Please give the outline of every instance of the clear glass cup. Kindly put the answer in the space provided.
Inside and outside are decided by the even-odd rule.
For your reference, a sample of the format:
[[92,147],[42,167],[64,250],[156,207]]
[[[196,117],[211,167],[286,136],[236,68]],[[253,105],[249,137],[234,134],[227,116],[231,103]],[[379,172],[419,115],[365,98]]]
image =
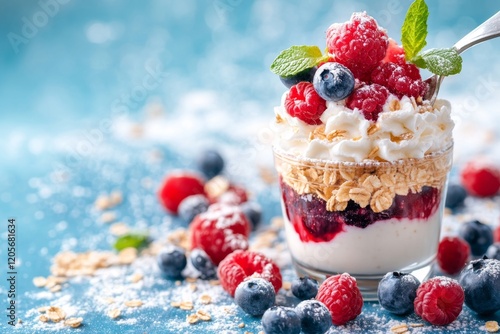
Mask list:
[[440,235],[447,181],[452,162],[452,146],[441,152],[430,154],[420,159],[405,159],[393,162],[370,161],[358,163],[305,159],[290,155],[274,147],[275,166],[279,175],[283,213],[288,246],[295,268],[300,275],[306,274],[322,280],[328,276],[346,272],[355,277],[365,300],[375,300],[379,280],[388,272],[396,271],[411,272],[422,280],[428,275],[437,252]]

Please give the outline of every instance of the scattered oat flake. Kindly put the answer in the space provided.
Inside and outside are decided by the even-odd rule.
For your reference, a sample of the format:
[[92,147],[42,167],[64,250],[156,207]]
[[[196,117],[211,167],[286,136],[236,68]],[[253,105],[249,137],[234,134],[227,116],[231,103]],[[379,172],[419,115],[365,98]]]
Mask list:
[[121,311],[119,309],[115,308],[116,309],[113,309],[109,311],[108,312],[108,316],[113,319],[114,319],[118,318],[121,314]]
[[197,280],[197,278],[190,277],[186,277],[185,280],[186,282],[191,283],[195,283]]
[[490,332],[491,333],[495,333],[499,331],[500,329],[500,327],[497,321],[488,321],[485,323],[485,327],[486,331]]
[[211,317],[209,313],[201,309],[197,311],[196,314],[200,320],[207,321],[211,320]]
[[36,277],[34,278],[33,279],[33,284],[37,287],[44,287],[46,285],[47,281],[48,280],[44,277]]
[[392,326],[390,330],[394,333],[400,334],[404,333],[408,331],[408,326],[405,324],[400,324]]
[[220,285],[220,281],[218,280],[211,280],[210,279],[209,284],[213,286],[217,286]]
[[137,256],[137,249],[132,247],[127,247],[119,252],[118,256],[120,265],[121,264],[130,264],[136,260]]
[[47,309],[46,314],[46,315],[51,321],[56,322],[60,322],[60,321],[65,319],[66,315],[66,313],[60,308],[55,306],[51,306]]
[[50,292],[54,293],[57,292],[61,291],[62,287],[62,286],[58,284],[56,285],[51,288],[50,287]]
[[185,310],[192,310],[193,308],[193,303],[190,301],[182,301],[180,304],[180,309]]
[[424,324],[422,323],[412,323],[408,324],[409,326],[414,328],[419,327],[424,327]]
[[77,318],[67,318],[69,319],[65,320],[64,325],[69,326],[75,328],[79,327],[81,324],[83,320],[83,318],[79,317]]
[[193,324],[197,323],[200,319],[198,318],[197,314],[191,314],[189,315],[188,315],[186,319],[189,324]]
[[50,320],[46,317],[48,316],[42,315],[40,315],[39,318],[40,321],[43,322],[47,322]]
[[175,285],[178,286],[179,286],[183,283],[180,281],[175,281]]
[[210,304],[212,300],[212,297],[210,295],[206,294],[202,294],[200,297],[200,302],[203,304]]
[[18,321],[16,321],[20,324],[24,323],[23,322],[23,320],[19,318],[18,317]]
[[109,231],[112,235],[119,236],[125,235],[126,234],[130,232],[130,228],[125,223],[119,222],[117,223],[115,223],[110,226]]
[[116,215],[114,212],[110,211],[109,211],[101,214],[100,218],[99,218],[101,222],[106,224],[109,223],[110,223],[116,220]]
[[285,281],[284,283],[283,281],[282,288],[285,290],[290,290],[291,288],[291,284],[292,286],[291,282]]
[[129,277],[129,279],[132,283],[136,283],[142,280],[143,278],[143,274],[141,273],[135,273]]
[[178,308],[181,306],[181,302],[177,301],[173,301],[169,304],[173,307]]
[[239,328],[244,328],[245,326],[245,324],[243,323],[241,323],[239,324],[238,325]]
[[124,304],[128,307],[139,307],[143,305],[143,302],[140,300],[129,300],[131,301],[126,301]]
[[103,300],[105,302],[108,304],[112,304],[115,303],[115,299],[112,297],[104,297]]

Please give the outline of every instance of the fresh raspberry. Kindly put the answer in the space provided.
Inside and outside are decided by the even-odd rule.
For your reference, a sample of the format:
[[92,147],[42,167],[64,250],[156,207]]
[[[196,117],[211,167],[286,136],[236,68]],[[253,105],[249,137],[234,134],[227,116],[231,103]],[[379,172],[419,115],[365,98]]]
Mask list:
[[190,226],[191,246],[192,249],[199,248],[203,249],[207,254],[215,265],[219,264],[226,256],[236,250],[244,249],[248,249],[248,237],[250,233],[250,224],[244,214],[239,207],[221,204],[216,204],[209,207],[207,212],[197,215]]
[[233,296],[238,285],[243,281],[249,277],[260,277],[270,282],[274,286],[276,294],[282,285],[282,278],[279,267],[270,259],[262,254],[256,252],[237,250],[227,256],[220,264],[218,268],[218,274],[222,287],[232,296]]
[[325,304],[330,311],[333,324],[338,325],[342,325],[355,318],[362,312],[363,301],[361,293],[357,285],[356,280],[347,273],[342,274],[329,277],[320,285],[316,299]]
[[500,188],[500,168],[485,160],[472,160],[465,165],[461,172],[461,182],[468,193],[475,196],[486,197],[496,195]]
[[468,243],[464,240],[460,238],[456,237],[445,237],[440,241],[438,248],[437,258],[437,262],[442,270],[447,274],[454,275],[460,272],[466,264],[470,254],[470,248]]
[[455,320],[461,312],[464,301],[464,292],[458,281],[445,277],[439,276],[430,279],[420,285],[417,291],[417,295],[414,304],[416,314],[426,321],[434,325],[445,325],[449,324]]
[[336,61],[348,67],[353,73],[355,77],[363,81],[368,81],[371,72],[385,56],[388,45],[388,38],[386,32],[378,26],[376,20],[364,13],[353,13],[350,20],[342,24],[334,24],[327,29],[326,36],[327,47],[328,51],[334,55]]
[[193,195],[201,194],[205,195],[204,186],[204,182],[200,177],[193,173],[181,171],[183,172],[175,172],[168,175],[163,182],[158,192],[159,199],[163,206],[169,211],[175,214],[177,214],[179,204],[187,197]]
[[356,108],[362,111],[364,117],[368,120],[376,121],[380,112],[381,112],[386,101],[390,93],[386,88],[380,85],[376,84],[372,84],[370,85],[364,85],[359,88],[354,90],[352,94],[348,97],[347,102],[347,106],[352,109]]
[[291,87],[285,100],[285,109],[291,116],[296,117],[309,124],[314,125],[322,124],[321,123],[320,117],[326,109],[326,101],[318,95],[314,88],[313,84],[309,82],[299,82],[299,83]]
[[389,42],[386,54],[383,60],[382,59],[382,63],[392,62],[393,63],[399,64],[401,65],[406,64],[405,54],[404,50],[402,46],[398,45],[396,41],[390,38],[389,37]]
[[406,96],[412,96],[416,99],[424,96],[428,88],[426,83],[422,81],[419,70],[414,64],[397,64],[392,62],[388,62],[382,64],[373,70],[371,74],[371,82],[387,87],[391,92],[399,97]]
[[494,241],[495,243],[500,242],[500,225],[498,225],[494,230]]

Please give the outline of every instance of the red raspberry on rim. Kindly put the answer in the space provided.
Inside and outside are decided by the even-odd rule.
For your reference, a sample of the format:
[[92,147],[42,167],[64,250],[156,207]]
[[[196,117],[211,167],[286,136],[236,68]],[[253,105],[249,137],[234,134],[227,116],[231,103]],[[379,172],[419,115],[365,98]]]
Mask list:
[[353,73],[355,77],[363,81],[368,81],[371,72],[385,56],[388,45],[388,38],[386,32],[378,26],[376,20],[364,12],[362,13],[353,13],[350,20],[342,24],[334,24],[327,29],[326,36],[327,47],[328,51],[334,55],[336,61],[348,67]]
[[236,250],[227,256],[220,264],[218,268],[218,274],[222,287],[232,296],[233,296],[238,285],[246,279],[250,277],[260,277],[270,282],[273,286],[277,294],[282,285],[282,278],[279,267],[270,259],[262,254],[255,252],[240,250]]
[[437,258],[437,262],[441,269],[447,274],[454,275],[460,272],[466,264],[470,254],[470,247],[468,243],[464,240],[460,238],[456,237],[445,237],[440,241],[438,248]]
[[299,83],[291,87],[288,93],[284,103],[286,111],[292,116],[296,117],[309,124],[314,125],[322,124],[321,123],[320,117],[326,109],[326,101],[318,95],[312,83],[308,82],[299,82]]
[[461,172],[461,182],[468,193],[474,195],[474,196],[487,197],[497,194],[500,188],[500,169],[488,161],[479,159],[477,160],[472,160],[465,165]]
[[329,277],[320,285],[316,299],[325,304],[330,311],[332,318],[332,322],[336,325],[342,325],[355,318],[362,312],[363,301],[361,293],[357,285],[356,280],[346,273]]
[[447,325],[454,321],[458,316],[462,309],[464,301],[464,292],[458,281],[445,277],[439,276],[430,279],[420,285],[417,291],[417,295],[415,299],[414,304],[416,314],[426,321],[434,325]]
[[239,207],[222,204],[214,204],[205,212],[196,216],[190,226],[191,248],[200,248],[204,250],[210,258],[214,264],[218,265],[226,256],[234,251],[248,248],[248,237],[250,233],[250,224],[245,215]]
[[347,106],[351,109],[357,109],[361,110],[364,116],[367,120],[376,121],[380,112],[382,112],[384,104],[385,104],[390,94],[388,90],[384,87],[375,83],[370,85],[364,85],[359,88],[354,90],[352,94],[348,97],[347,102]]
[[416,99],[424,96],[428,88],[427,84],[423,82],[418,68],[412,64],[398,64],[391,62],[387,62],[375,68],[371,74],[371,80],[372,82],[386,87],[394,94],[398,95],[398,97],[407,96],[412,96]]
[[187,197],[193,195],[201,194],[205,195],[204,186],[204,180],[195,174],[189,172],[181,171],[169,174],[165,179],[158,192],[158,196],[161,203],[167,210],[177,215],[177,210],[180,203]]

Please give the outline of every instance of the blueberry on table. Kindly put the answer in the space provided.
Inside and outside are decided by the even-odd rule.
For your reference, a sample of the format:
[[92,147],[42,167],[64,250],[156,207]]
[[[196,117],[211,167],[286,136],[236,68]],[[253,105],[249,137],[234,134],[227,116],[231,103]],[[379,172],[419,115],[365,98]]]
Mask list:
[[224,160],[218,151],[212,149],[201,152],[196,161],[196,164],[198,168],[208,179],[212,178],[221,173],[225,166]]
[[319,286],[316,280],[308,276],[297,278],[292,281],[291,288],[292,294],[296,297],[301,300],[305,300],[315,298],[317,294]]
[[466,196],[467,198],[467,193],[464,187],[459,184],[449,184],[447,188],[447,193],[445,202],[445,206],[450,209],[455,209],[461,206],[463,206]]
[[254,316],[261,316],[269,308],[274,305],[276,294],[273,285],[267,280],[260,278],[251,278],[251,279],[241,282],[236,289],[235,294],[235,302],[248,314]]
[[487,258],[492,259],[500,260],[500,242],[495,242],[497,243],[492,244],[487,250],[486,254],[485,254]]
[[178,209],[178,214],[185,222],[189,223],[193,220],[195,216],[206,211],[209,206],[209,202],[207,198],[201,194],[196,195],[192,195],[187,197],[180,202]]
[[181,273],[186,266],[187,262],[185,252],[182,248],[171,245],[166,247],[158,254],[157,259],[158,265],[163,274],[168,278],[175,279],[182,277]]
[[301,324],[300,319],[294,309],[288,307],[278,306],[273,306],[266,311],[262,317],[262,323],[264,330],[265,334],[299,334],[301,330]]
[[465,269],[461,273],[459,281],[460,284],[464,290],[465,296],[465,304],[471,309],[480,314],[492,314],[500,310],[500,260],[483,258],[477,260],[471,261]]
[[300,303],[296,306],[295,310],[301,322],[301,326],[303,333],[308,334],[325,334],[332,325],[332,320],[330,312],[326,306],[319,301],[315,300],[305,300]]
[[252,230],[256,229],[260,223],[262,219],[262,209],[260,205],[256,202],[250,201],[248,201],[243,203],[239,206],[248,219],[252,226]]
[[290,88],[296,84],[303,81],[306,82],[312,82],[315,73],[317,68],[313,67],[314,68],[309,68],[302,71],[294,75],[285,77],[280,75],[280,79],[283,84],[288,88]]
[[416,293],[420,283],[417,278],[410,274],[398,272],[390,272],[385,275],[379,283],[377,294],[381,306],[388,311],[394,314],[403,315],[413,312],[414,308],[414,301],[416,297]]
[[217,274],[217,268],[211,260],[205,251],[199,248],[196,248],[191,251],[190,256],[190,260],[194,268],[198,270],[201,274],[200,278],[204,280],[212,279],[216,278]]
[[334,101],[334,102],[342,100],[349,96],[354,91],[355,81],[354,76],[348,68],[336,62],[327,62],[318,68],[314,76],[313,82],[316,92],[324,99],[328,101]]
[[460,237],[467,241],[470,246],[472,255],[477,256],[481,256],[485,254],[488,248],[493,242],[493,231],[491,227],[478,221],[479,220],[475,220],[466,223],[461,226],[459,232]]

